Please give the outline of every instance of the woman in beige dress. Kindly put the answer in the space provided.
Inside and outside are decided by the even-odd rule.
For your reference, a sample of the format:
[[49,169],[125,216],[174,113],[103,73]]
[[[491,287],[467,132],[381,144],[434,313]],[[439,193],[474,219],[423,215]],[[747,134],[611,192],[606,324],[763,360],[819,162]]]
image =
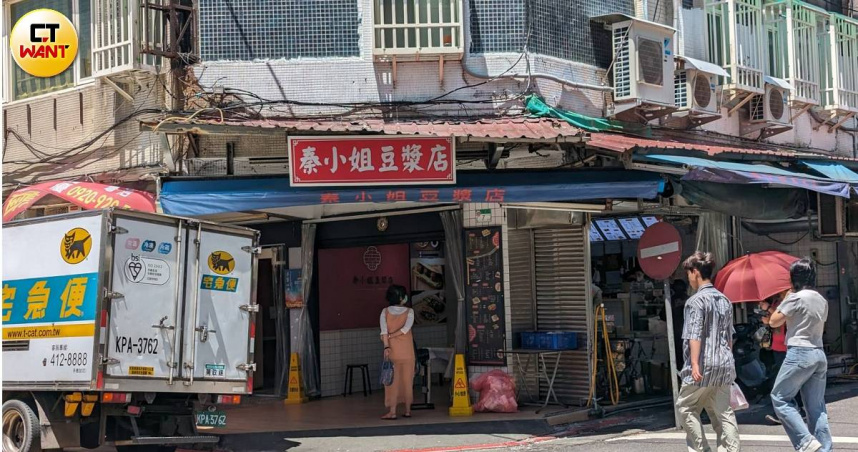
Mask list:
[[392,420],[397,418],[397,408],[400,403],[405,403],[404,417],[411,418],[411,407],[413,399],[413,383],[415,371],[415,358],[413,341],[411,329],[414,322],[414,311],[406,306],[408,299],[405,287],[397,285],[393,285],[388,288],[386,296],[389,306],[382,311],[380,317],[381,340],[384,344],[384,357],[393,363],[394,371],[394,378],[392,384],[384,387],[385,393],[385,405],[389,411],[381,419]]

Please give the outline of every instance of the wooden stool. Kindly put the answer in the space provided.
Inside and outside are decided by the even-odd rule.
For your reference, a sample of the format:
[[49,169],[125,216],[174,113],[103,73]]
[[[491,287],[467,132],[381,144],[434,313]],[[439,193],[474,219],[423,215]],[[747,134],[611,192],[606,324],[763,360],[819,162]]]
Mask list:
[[353,369],[357,369],[361,371],[364,396],[371,394],[371,389],[369,369],[367,364],[347,364],[346,373],[344,383],[344,389],[342,394],[344,397],[352,394]]

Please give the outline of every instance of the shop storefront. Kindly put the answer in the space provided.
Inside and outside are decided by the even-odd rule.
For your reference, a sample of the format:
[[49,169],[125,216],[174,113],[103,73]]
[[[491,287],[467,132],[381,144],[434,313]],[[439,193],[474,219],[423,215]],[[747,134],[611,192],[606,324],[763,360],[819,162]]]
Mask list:
[[[172,178],[163,180],[160,201],[166,212],[239,222],[261,230],[263,244],[273,249],[270,260],[278,269],[271,279],[271,306],[261,305],[262,321],[264,385],[276,394],[283,394],[286,371],[285,350],[301,353],[309,396],[338,396],[343,393],[348,365],[367,365],[372,390],[379,391],[378,374],[382,345],[378,335],[379,314],[386,304],[384,293],[391,283],[407,287],[415,313],[415,346],[432,350],[432,377],[417,382],[415,402],[422,402],[419,385],[434,381],[433,393],[442,395],[441,408],[449,404],[449,387],[437,386],[452,374],[447,358],[457,351],[467,356],[469,379],[496,368],[517,376],[514,360],[503,351],[520,347],[520,332],[532,330],[577,332],[580,346],[563,354],[558,370],[554,390],[565,404],[576,406],[588,395],[589,369],[586,344],[591,317],[588,246],[585,211],[603,211],[606,199],[655,199],[664,188],[664,179],[655,173],[618,170],[459,172],[454,184],[400,185],[346,184],[303,187],[283,177]],[[525,382],[538,400],[545,396],[546,382],[534,377]],[[360,370],[353,371],[353,393],[362,393]],[[541,222],[548,211],[567,219]],[[306,278],[309,269],[309,288],[289,282]],[[288,306],[281,315],[277,304]]]

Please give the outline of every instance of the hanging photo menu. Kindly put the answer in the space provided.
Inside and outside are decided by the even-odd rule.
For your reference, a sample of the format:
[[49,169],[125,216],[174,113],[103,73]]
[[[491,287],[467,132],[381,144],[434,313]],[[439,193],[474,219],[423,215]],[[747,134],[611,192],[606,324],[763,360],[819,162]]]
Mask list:
[[502,351],[505,347],[505,333],[503,267],[501,247],[501,226],[466,229],[465,257],[466,261],[466,292],[469,344],[469,363],[481,365],[506,365],[505,356]]

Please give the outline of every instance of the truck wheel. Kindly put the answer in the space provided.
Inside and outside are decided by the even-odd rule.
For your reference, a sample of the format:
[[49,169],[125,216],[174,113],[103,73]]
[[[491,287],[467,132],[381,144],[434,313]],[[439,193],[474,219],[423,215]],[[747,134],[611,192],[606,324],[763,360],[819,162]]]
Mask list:
[[41,449],[40,436],[40,425],[38,417],[30,407],[22,401],[16,400],[9,400],[2,405],[2,447],[3,451],[16,452],[28,452]]

